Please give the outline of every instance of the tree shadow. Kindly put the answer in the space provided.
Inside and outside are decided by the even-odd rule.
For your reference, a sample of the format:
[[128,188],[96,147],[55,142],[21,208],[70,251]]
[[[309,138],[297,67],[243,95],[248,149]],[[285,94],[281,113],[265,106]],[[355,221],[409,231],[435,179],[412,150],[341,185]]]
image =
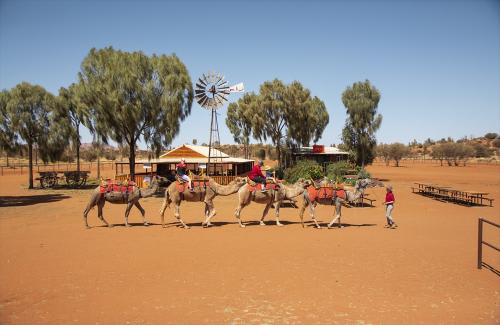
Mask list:
[[41,195],[19,196],[0,196],[0,207],[21,206],[28,206],[43,203],[48,203],[60,201],[64,199],[72,198],[70,196],[61,194],[43,194]]

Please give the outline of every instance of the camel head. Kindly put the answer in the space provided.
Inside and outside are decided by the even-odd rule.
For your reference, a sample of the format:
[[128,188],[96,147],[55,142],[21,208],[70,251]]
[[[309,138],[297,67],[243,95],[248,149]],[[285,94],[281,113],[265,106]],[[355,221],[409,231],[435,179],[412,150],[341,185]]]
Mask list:
[[247,178],[245,177],[235,177],[235,179],[231,182],[234,183],[236,185],[241,187],[242,186],[246,184],[247,180]]
[[169,178],[160,176],[156,175],[158,176],[155,176],[155,180],[152,181],[152,183],[156,180],[157,183],[161,186],[165,187],[169,186],[172,181]]
[[310,179],[305,179],[301,178],[294,184],[301,187],[306,188],[310,186],[315,183]]
[[367,188],[376,187],[382,187],[384,186],[383,183],[378,180],[369,178],[363,178],[365,179],[361,179],[356,182],[355,187],[356,190],[363,190]]

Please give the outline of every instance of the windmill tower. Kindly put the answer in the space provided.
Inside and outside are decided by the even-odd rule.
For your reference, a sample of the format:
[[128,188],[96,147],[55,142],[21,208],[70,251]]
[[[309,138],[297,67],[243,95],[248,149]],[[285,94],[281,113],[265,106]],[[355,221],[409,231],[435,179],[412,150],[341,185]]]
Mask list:
[[227,97],[231,93],[244,91],[244,86],[242,82],[233,86],[229,86],[223,75],[219,73],[209,72],[201,76],[196,83],[195,90],[195,97],[200,106],[203,108],[211,111],[210,131],[209,142],[209,150],[207,166],[207,175],[210,175],[210,164],[213,163],[222,162],[222,154],[220,150],[220,137],[217,116],[217,110],[223,107],[228,100]]

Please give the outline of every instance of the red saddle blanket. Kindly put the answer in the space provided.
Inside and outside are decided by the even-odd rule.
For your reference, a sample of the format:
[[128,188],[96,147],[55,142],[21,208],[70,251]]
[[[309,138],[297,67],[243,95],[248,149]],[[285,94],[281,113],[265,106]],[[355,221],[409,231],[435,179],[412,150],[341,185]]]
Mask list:
[[334,196],[341,197],[339,198],[345,199],[346,195],[345,190],[341,189],[336,189],[333,187],[324,187],[316,188],[313,186],[311,186],[307,189],[309,197],[311,201],[316,201],[322,199],[333,199]]
[[[192,185],[195,190],[200,187],[201,191],[205,190],[208,185],[208,180],[202,180],[200,181],[192,181]],[[181,193],[188,189],[188,183],[187,181],[183,181],[177,180],[176,184],[177,190]]]
[[115,192],[130,193],[134,191],[136,186],[137,185],[133,182],[127,182],[123,183],[119,181],[109,180],[108,179],[106,183],[101,183],[99,190],[101,194],[102,193]]
[[[258,183],[253,183],[256,185],[248,184],[247,183],[247,187],[250,192],[259,191],[262,189],[262,184]],[[279,185],[274,183],[270,183],[266,184],[266,189],[269,190],[275,190],[279,189]]]

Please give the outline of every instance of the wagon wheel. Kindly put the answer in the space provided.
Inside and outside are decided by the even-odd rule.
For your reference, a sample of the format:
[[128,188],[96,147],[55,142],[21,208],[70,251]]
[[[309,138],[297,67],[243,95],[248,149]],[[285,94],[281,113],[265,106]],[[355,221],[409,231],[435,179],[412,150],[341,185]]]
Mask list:
[[87,179],[87,175],[85,174],[81,176],[79,182],[79,186],[84,186],[86,183]]
[[41,188],[46,188],[45,179],[46,178],[42,177],[40,179],[40,184]]
[[42,185],[43,183],[42,187],[46,187],[53,188],[57,183],[57,177],[44,177],[41,183]]
[[66,176],[66,182],[70,187],[74,187],[78,185],[78,176],[74,174],[70,174]]

